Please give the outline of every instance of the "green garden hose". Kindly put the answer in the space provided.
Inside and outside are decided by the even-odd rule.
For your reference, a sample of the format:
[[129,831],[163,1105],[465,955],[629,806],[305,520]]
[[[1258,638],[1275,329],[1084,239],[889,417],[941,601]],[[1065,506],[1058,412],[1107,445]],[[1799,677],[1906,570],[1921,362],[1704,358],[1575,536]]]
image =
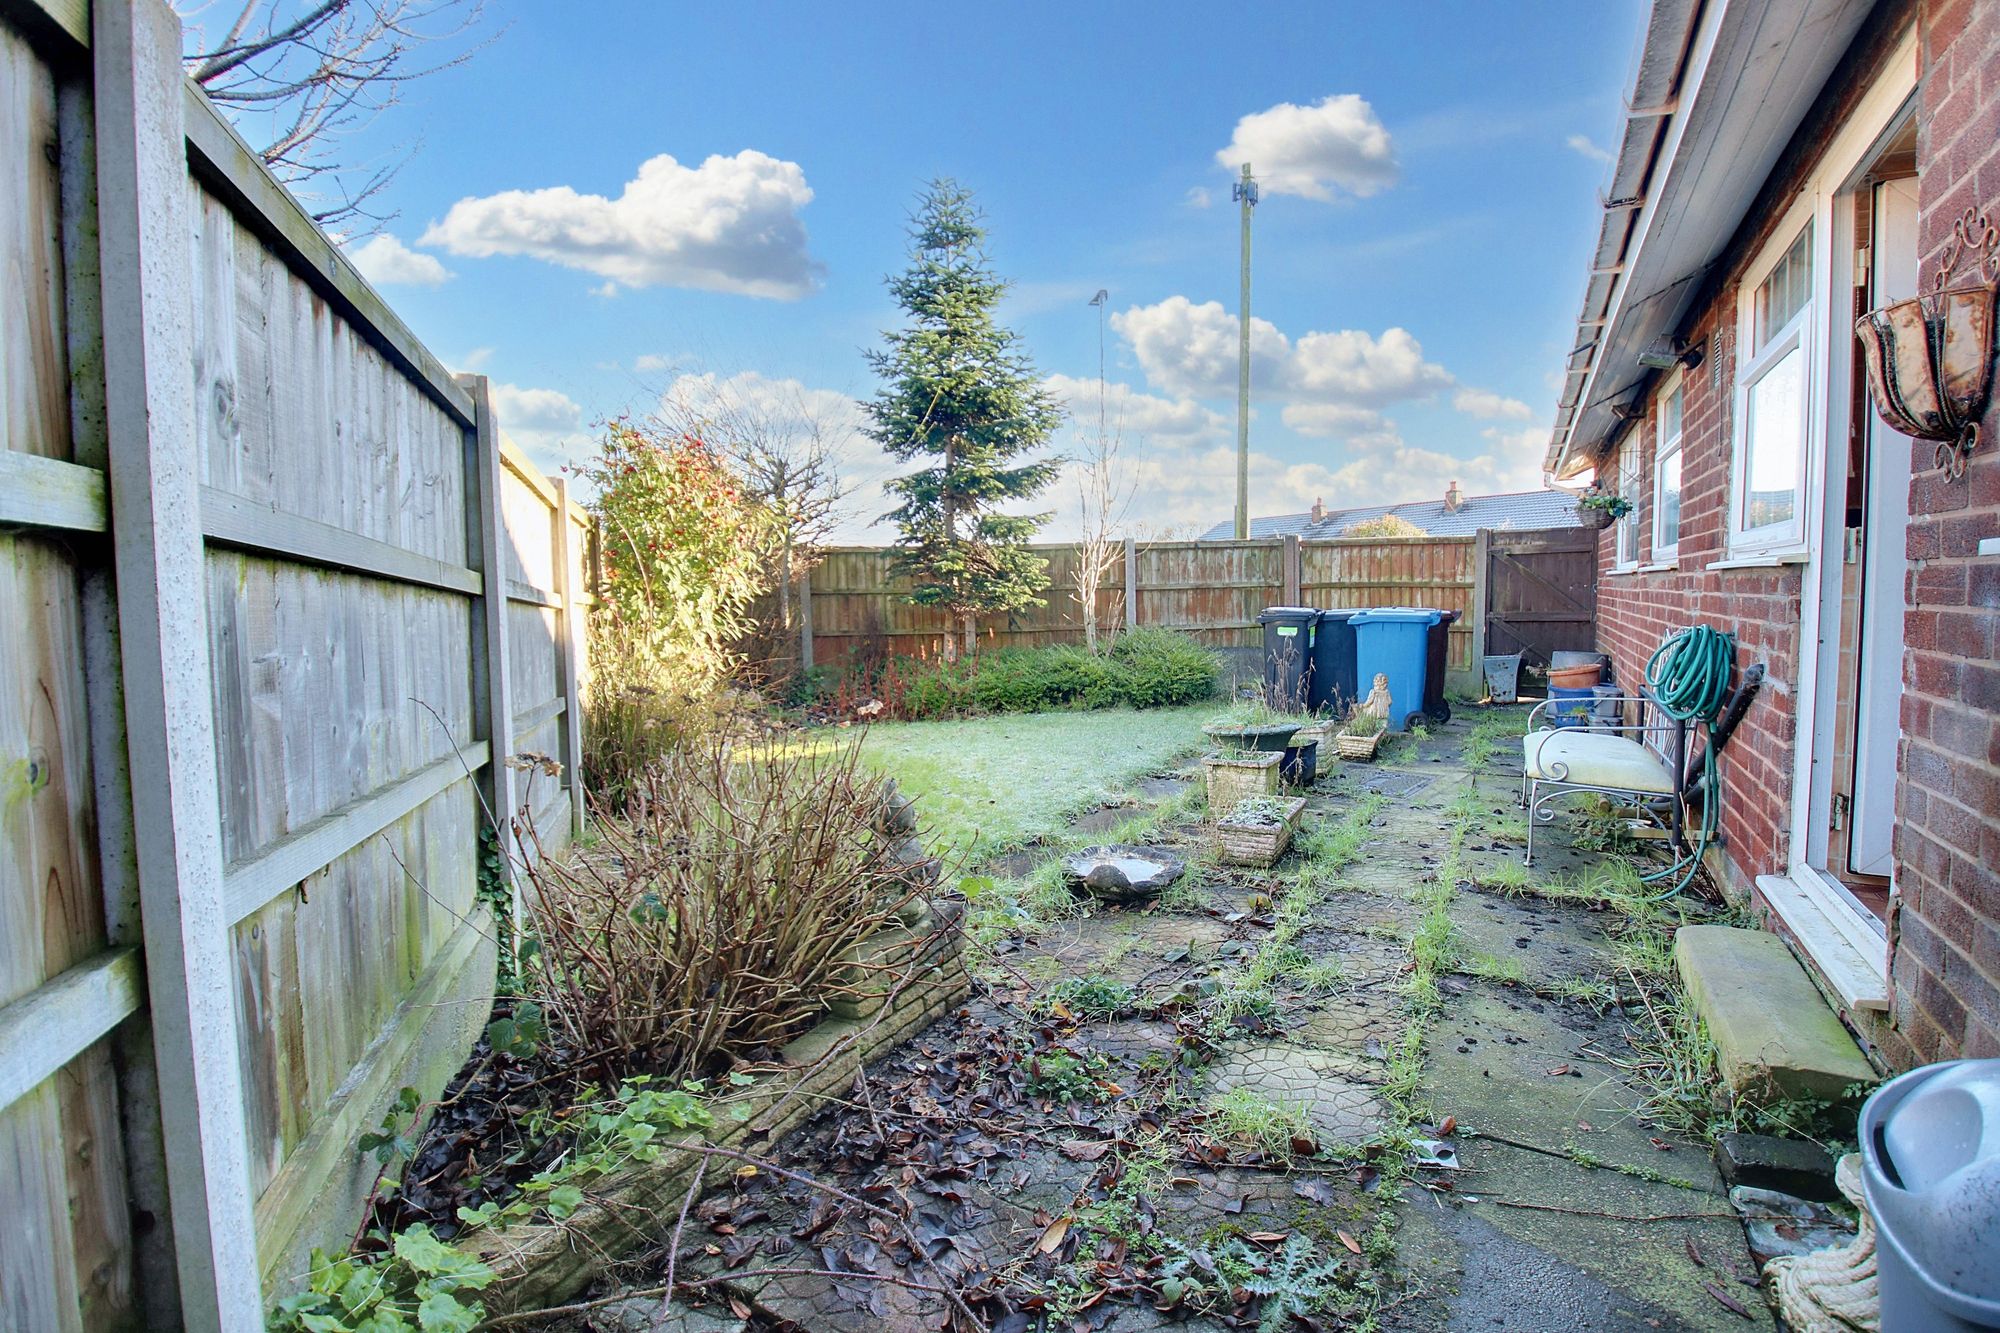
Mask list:
[[[1650,658],[1645,669],[1645,681],[1656,706],[1671,719],[1692,728],[1697,722],[1713,728],[1727,699],[1735,654],[1734,635],[1698,625],[1680,630],[1667,638]],[[1704,794],[1702,818],[1694,850],[1684,863],[1679,861],[1641,878],[1651,884],[1681,871],[1673,886],[1655,897],[1657,901],[1681,893],[1691,881],[1715,835],[1719,818],[1719,788],[1716,782],[1714,744],[1704,745],[1702,789]]]

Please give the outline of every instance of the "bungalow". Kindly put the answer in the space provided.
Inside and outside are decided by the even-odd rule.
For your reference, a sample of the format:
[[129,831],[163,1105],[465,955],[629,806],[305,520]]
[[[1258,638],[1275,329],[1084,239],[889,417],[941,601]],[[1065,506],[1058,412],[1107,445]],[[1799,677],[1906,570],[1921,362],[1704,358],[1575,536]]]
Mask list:
[[1862,1041],[1885,1066],[2000,1054],[2000,526],[2000,417],[1989,406],[1962,474],[1928,442],[1897,434],[1873,410],[1853,327],[1859,314],[1925,290],[1954,257],[1954,227],[1970,214],[2000,218],[2000,5],[1988,0],[1654,0],[1623,127],[1546,465],[1559,480],[1590,470],[1630,501],[1632,510],[1601,536],[1597,640],[1623,680],[1638,680],[1649,653],[1674,628],[1701,621],[1737,635],[1739,665],[1764,661],[1771,675],[1721,760],[1724,839],[1711,867],[1791,943]]
[[[1442,499],[1328,510],[1317,499],[1309,512],[1252,518],[1250,534],[1253,539],[1295,535],[1312,540],[1341,537],[1358,524],[1387,517],[1401,518],[1429,536],[1470,536],[1481,529],[1528,530],[1582,526],[1575,494],[1553,489],[1466,497],[1454,480]],[[1202,534],[1199,541],[1232,540],[1234,524],[1226,520]]]

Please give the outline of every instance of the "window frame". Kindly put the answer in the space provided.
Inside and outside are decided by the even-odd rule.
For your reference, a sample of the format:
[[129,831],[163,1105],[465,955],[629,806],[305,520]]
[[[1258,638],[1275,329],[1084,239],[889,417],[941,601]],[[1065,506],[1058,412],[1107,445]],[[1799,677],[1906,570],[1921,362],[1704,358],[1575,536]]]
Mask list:
[[[1737,350],[1733,389],[1731,474],[1726,525],[1726,550],[1730,559],[1773,557],[1805,553],[1809,531],[1808,510],[1812,507],[1814,460],[1822,433],[1816,418],[1821,375],[1816,372],[1816,321],[1822,305],[1821,288],[1824,261],[1822,228],[1808,198],[1789,211],[1739,286],[1737,297]],[[1752,390],[1778,365],[1794,353],[1800,358],[1799,455],[1793,480],[1795,500],[1790,520],[1751,527],[1748,520],[1750,502],[1750,403]],[[1805,237],[1806,295],[1799,308],[1753,353],[1746,353],[1755,343],[1758,290],[1801,240]]]
[[1628,512],[1613,522],[1614,556],[1612,573],[1629,573],[1638,569],[1640,548],[1639,531],[1641,487],[1640,445],[1644,432],[1636,426],[1627,430],[1617,447],[1614,463],[1614,493],[1627,499],[1632,504]]
[[[1655,563],[1673,563],[1678,561],[1680,528],[1685,509],[1685,474],[1686,400],[1684,372],[1677,367],[1664,381],[1655,399],[1652,495],[1652,558]],[[1665,513],[1663,484],[1668,460],[1677,457],[1682,464],[1682,483],[1676,508],[1675,542],[1663,543],[1660,538],[1661,516]],[[1676,418],[1676,431],[1670,440],[1664,433],[1665,405],[1676,395],[1680,396],[1680,408]]]

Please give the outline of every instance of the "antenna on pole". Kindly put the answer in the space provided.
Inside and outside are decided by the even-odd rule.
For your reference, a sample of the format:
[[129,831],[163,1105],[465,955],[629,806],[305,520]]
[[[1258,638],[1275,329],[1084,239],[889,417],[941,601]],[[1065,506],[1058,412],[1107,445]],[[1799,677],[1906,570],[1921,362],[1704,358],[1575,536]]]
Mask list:
[[1238,540],[1250,537],[1248,489],[1251,322],[1251,215],[1260,195],[1250,163],[1241,166],[1241,179],[1233,185],[1232,199],[1241,205],[1241,263],[1239,309],[1240,331],[1237,439],[1237,482],[1234,530]]
[[1105,309],[1108,302],[1108,289],[1099,289],[1088,304],[1098,309],[1100,356],[1099,385],[1099,434],[1100,447],[1105,434],[1106,422],[1106,371],[1105,348]]

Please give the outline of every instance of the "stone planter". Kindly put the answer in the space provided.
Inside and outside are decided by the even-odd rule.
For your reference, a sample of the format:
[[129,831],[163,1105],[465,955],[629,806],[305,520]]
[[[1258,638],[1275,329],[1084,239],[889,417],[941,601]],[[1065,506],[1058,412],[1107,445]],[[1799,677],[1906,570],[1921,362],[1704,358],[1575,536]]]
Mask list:
[[1342,758],[1351,761],[1368,762],[1374,759],[1386,735],[1386,731],[1378,731],[1368,735],[1359,735],[1343,732],[1334,737],[1335,747]]
[[1215,825],[1219,856],[1225,863],[1243,866],[1266,867],[1275,863],[1288,848],[1306,805],[1305,798],[1295,797],[1282,802],[1283,813],[1276,822],[1234,823],[1225,818]]
[[1231,810],[1243,799],[1256,796],[1275,796],[1279,790],[1282,751],[1270,751],[1240,758],[1212,756],[1203,759],[1204,782],[1209,809],[1217,814]]

